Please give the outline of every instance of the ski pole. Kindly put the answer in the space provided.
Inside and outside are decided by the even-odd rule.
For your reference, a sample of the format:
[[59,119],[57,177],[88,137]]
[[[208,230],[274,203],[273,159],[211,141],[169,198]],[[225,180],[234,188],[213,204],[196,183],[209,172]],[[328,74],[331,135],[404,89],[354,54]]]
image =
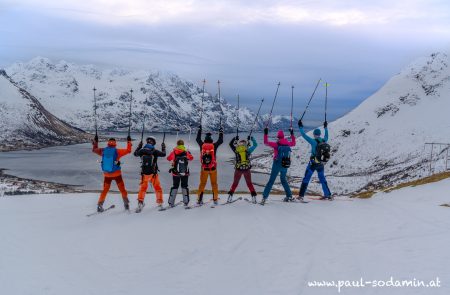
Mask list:
[[163,134],[163,139],[162,143],[165,143],[166,132],[168,123],[169,109],[169,105],[167,104],[166,118]]
[[251,128],[249,135],[249,137],[251,137],[253,130],[258,118],[262,105],[264,101],[264,97],[261,101],[260,105],[257,112],[256,116]]
[[220,80],[217,81],[218,85],[218,100],[219,106],[221,113],[219,119],[219,129],[222,128],[222,119],[223,111],[221,106],[221,102],[220,97],[221,99],[220,82],[221,84]]
[[141,142],[143,142],[144,135],[145,123],[145,117],[146,117],[144,114],[142,126],[141,137]]
[[133,89],[131,89],[130,92],[131,93],[130,98],[129,116],[129,123],[128,132],[128,136],[130,136],[131,132],[131,123],[132,109],[133,95],[132,97],[133,91]]
[[202,126],[203,109],[204,100],[205,88],[206,81],[204,78],[203,83],[202,93],[201,108],[200,122],[200,126]]
[[96,94],[96,90],[97,90],[94,85],[93,91],[94,95],[94,116],[95,132],[95,136],[98,137],[98,133],[97,116],[97,111]]
[[312,94],[304,111],[300,119],[301,120],[302,120],[305,114],[308,109],[312,99],[313,98],[316,91],[321,81],[321,78],[320,78],[317,83],[315,88]]
[[189,127],[189,131],[188,144],[187,150],[191,149],[190,148],[191,138],[192,128],[190,123],[188,126]]
[[277,85],[276,93],[275,94],[272,105],[268,120],[265,126],[267,128],[269,126],[270,122],[271,122],[273,109],[277,98],[278,91],[280,86],[280,81]]
[[236,136],[239,136],[239,132],[240,118],[240,97],[238,93],[237,98],[238,103],[237,106],[237,125]]
[[324,118],[325,116],[325,121],[327,121],[327,103],[328,89],[328,85],[329,84],[325,83],[325,91],[326,89],[325,93],[326,91],[325,96],[325,113]]
[[290,128],[294,127],[293,126],[293,104],[294,98],[293,100],[294,94],[294,86],[291,86],[291,105],[290,120]]

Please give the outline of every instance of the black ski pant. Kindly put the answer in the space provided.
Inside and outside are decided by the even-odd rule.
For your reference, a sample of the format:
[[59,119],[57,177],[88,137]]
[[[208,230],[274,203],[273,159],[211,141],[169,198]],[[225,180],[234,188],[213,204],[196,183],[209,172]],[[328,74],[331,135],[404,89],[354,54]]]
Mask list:
[[169,204],[173,205],[175,203],[175,199],[179,188],[181,183],[181,185],[183,198],[183,202],[186,206],[189,202],[189,190],[188,185],[189,175],[181,176],[177,175],[173,175],[173,185],[170,192],[169,201],[168,199]]

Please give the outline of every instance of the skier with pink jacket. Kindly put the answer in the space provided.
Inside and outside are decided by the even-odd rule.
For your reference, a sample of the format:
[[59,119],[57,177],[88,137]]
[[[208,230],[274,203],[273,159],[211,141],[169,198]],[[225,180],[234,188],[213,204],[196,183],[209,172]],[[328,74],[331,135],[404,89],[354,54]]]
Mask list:
[[275,142],[269,141],[268,136],[269,129],[265,127],[264,132],[264,144],[273,148],[274,151],[273,162],[270,178],[268,182],[265,187],[263,194],[263,198],[260,204],[264,205],[268,197],[274,183],[279,173],[280,175],[280,180],[286,194],[284,201],[288,201],[292,200],[292,194],[291,190],[287,181],[287,172],[290,165],[290,161],[291,147],[295,146],[296,142],[293,128],[289,129],[291,139],[290,141],[286,139],[283,131],[279,130],[277,133],[277,141]]

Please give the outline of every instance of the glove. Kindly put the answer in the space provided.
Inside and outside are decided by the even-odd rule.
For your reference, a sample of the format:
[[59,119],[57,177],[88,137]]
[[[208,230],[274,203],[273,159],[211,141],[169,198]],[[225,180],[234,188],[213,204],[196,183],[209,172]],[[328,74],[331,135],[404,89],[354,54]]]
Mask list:
[[141,147],[142,149],[143,144],[142,140],[138,145],[139,150]]
[[294,132],[293,128],[289,128],[289,131],[292,136],[294,133]]
[[131,141],[132,140],[130,135],[127,136],[127,141]]
[[252,140],[252,138],[253,137],[249,136],[247,138],[248,141]]
[[301,118],[298,122],[298,125],[301,129],[303,126],[303,124]]
[[201,133],[202,129],[202,127],[203,126],[199,125],[198,129]]
[[323,125],[325,129],[326,127],[327,129],[328,124],[327,120],[326,122],[325,120]]
[[161,146],[162,150],[165,150],[166,148],[166,146],[164,142],[160,144],[162,145]]
[[268,135],[269,130],[266,126],[266,128],[264,128],[264,134],[267,135]]
[[239,136],[235,136],[235,140],[238,141],[239,140]]
[[224,131],[223,127],[220,127],[219,129],[219,133],[223,133]]
[[98,142],[98,135],[95,135],[94,140],[96,142]]

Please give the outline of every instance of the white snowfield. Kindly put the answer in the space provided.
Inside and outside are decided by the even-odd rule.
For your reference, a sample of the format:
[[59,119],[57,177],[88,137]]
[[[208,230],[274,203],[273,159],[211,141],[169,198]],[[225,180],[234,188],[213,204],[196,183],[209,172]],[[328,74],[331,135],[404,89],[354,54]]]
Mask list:
[[[345,116],[329,124],[329,142],[332,148],[332,157],[326,168],[328,182],[332,192],[345,195],[365,189],[370,190],[393,185],[427,176],[429,172],[430,146],[424,146],[428,142],[437,142],[450,143],[450,57],[443,53],[436,53],[427,58],[417,60],[391,79],[378,91]],[[295,131],[298,138],[297,145],[294,149],[290,176],[298,178],[292,181],[292,185],[299,186],[310,156],[311,147],[299,134],[297,125]],[[442,171],[447,153],[445,146],[435,146],[433,164],[437,171]],[[263,170],[270,169],[272,161],[271,155],[259,160],[258,164],[263,166]],[[316,192],[321,192],[320,184],[314,183],[309,187]],[[333,92],[331,86],[329,92],[331,101]],[[308,113],[303,121],[308,124]],[[324,101],[320,96],[314,99]],[[312,131],[308,134],[312,137]]]
[[337,287],[309,287],[307,282],[344,280],[355,281],[373,281],[408,280],[437,281],[441,288],[413,287],[349,287],[341,289],[341,294],[450,294],[450,252],[448,248],[450,241],[450,209],[437,205],[449,201],[450,179],[419,187],[402,189],[388,194],[377,194],[372,199],[348,201],[312,201],[308,204],[288,204],[277,202],[274,196],[265,207],[249,204],[243,201],[214,208],[205,207],[188,210],[179,207],[163,212],[155,211],[153,195],[147,196],[147,205],[141,214],[123,212],[119,195],[110,195],[106,204],[115,203],[117,207],[103,214],[90,217],[85,216],[94,210],[97,196],[93,194],[69,195],[44,195],[0,198],[0,282],[1,294],[16,295],[57,295],[176,294],[250,294],[338,294]]

